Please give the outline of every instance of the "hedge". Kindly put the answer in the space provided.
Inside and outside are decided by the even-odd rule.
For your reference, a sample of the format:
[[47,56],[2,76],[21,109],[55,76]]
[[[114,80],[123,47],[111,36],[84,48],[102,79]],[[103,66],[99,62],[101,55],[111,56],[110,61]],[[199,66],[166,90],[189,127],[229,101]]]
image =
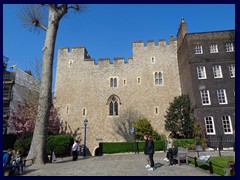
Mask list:
[[[102,151],[100,151],[104,154],[122,153],[131,152],[135,152],[135,147],[134,142],[105,142],[101,143],[100,147],[102,147]],[[174,142],[173,143],[177,145],[179,147],[189,147],[194,145],[195,144],[195,140],[193,139],[180,139],[178,140],[174,140]],[[166,141],[164,140],[154,141],[154,147],[155,151],[165,151],[166,149]],[[141,142],[136,142],[136,146],[139,148],[136,148],[137,151],[142,152],[144,151],[145,142],[143,141],[139,141]]]
[[[47,154],[50,154],[51,150],[52,147],[53,149],[55,154],[58,155],[67,156],[65,155],[70,155],[71,151],[71,147],[74,141],[73,137],[70,135],[50,135],[48,136],[47,147]],[[31,145],[32,137],[25,139],[17,139],[14,145],[14,149],[16,150],[20,149],[24,152],[24,156],[26,156],[27,155]]]

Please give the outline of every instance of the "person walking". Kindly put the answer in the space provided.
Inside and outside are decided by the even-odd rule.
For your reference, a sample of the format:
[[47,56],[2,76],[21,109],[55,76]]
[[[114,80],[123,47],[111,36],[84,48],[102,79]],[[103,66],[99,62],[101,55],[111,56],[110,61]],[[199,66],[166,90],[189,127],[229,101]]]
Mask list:
[[154,171],[155,170],[154,165],[153,154],[154,156],[154,146],[153,137],[150,135],[149,134],[148,141],[148,152],[150,163],[150,169],[149,167],[148,171]]
[[170,153],[172,153],[172,149],[173,139],[173,135],[174,134],[170,133],[167,139],[167,151],[166,158],[163,160],[169,162],[170,158]]
[[73,146],[72,147],[72,151],[73,161],[76,161],[78,158],[78,153],[80,149],[79,145],[79,141],[77,140],[75,140]]
[[145,135],[144,136],[145,144],[144,149],[144,153],[147,163],[148,164],[144,167],[149,168],[150,167],[150,163],[148,151],[148,136],[150,135],[147,134]]
[[173,151],[173,135],[171,132],[167,140],[167,146],[168,150],[167,154],[168,160],[167,162],[171,162],[169,164],[170,166],[174,166]]

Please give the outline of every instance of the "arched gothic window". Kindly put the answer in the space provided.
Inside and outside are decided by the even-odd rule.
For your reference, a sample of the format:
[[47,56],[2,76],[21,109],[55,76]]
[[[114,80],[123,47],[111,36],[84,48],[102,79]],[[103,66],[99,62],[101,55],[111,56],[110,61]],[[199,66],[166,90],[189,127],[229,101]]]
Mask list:
[[115,95],[113,95],[109,97],[107,105],[109,106],[109,116],[118,116],[119,114],[119,105],[121,105],[121,103],[119,97]]

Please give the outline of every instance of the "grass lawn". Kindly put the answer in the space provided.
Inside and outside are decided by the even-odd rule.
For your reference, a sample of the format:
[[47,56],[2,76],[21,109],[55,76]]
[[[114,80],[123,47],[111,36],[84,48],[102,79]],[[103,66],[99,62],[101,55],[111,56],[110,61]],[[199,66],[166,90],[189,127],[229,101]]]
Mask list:
[[[209,171],[209,164],[210,160],[212,162],[213,170],[214,173],[219,175],[224,176],[225,174],[224,170],[222,169],[224,168],[228,168],[228,162],[230,161],[234,161],[234,157],[232,156],[222,156],[220,157],[211,157],[209,161],[205,164],[204,164],[200,162],[196,162],[198,163],[198,167]],[[194,161],[194,159],[190,157],[189,159],[189,163],[195,164]]]

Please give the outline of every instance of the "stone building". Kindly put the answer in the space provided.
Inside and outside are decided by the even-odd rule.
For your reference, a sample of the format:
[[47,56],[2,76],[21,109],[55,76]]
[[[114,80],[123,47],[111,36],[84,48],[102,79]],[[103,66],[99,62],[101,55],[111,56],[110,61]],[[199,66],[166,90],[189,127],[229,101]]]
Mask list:
[[189,94],[194,110],[194,114],[197,120],[201,121],[204,128],[205,128],[208,140],[208,145],[211,147],[218,147],[222,140],[222,147],[232,147],[234,141],[235,119],[235,42],[235,30],[218,31],[194,33],[188,33],[186,23],[183,18],[180,24],[177,36],[178,42],[177,52],[179,69],[180,76],[181,88],[183,94]]
[[111,142],[126,141],[123,137],[117,134],[113,127],[119,116],[130,109],[137,112],[151,121],[153,127],[159,134],[166,134],[164,127],[165,114],[170,102],[177,96],[181,95],[177,56],[177,41],[171,36],[168,43],[164,40],[158,40],[157,44],[152,40],[148,41],[145,46],[143,41],[132,42],[132,57],[126,59],[121,57],[113,59],[112,63],[109,58],[101,58],[96,61],[90,57],[85,47],[63,48],[58,49],[58,57],[55,90],[55,107],[59,107],[60,118],[63,124],[66,125],[67,132],[74,134],[78,134],[82,145],[83,141],[83,123],[84,119],[88,119],[87,132],[87,146],[90,151],[91,155],[95,155],[100,142]]

